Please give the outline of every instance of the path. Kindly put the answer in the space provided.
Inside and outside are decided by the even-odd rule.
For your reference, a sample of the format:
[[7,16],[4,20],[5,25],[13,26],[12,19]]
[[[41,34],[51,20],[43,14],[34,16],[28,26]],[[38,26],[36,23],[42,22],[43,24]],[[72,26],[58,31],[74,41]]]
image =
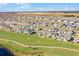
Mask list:
[[40,48],[38,47],[43,48],[53,48],[64,49],[72,51],[79,52],[79,50],[75,49],[68,48],[60,47],[47,46],[35,46],[25,45],[16,41],[4,39],[0,39],[0,40],[7,41],[17,44],[24,47],[32,47],[36,48],[34,47]]

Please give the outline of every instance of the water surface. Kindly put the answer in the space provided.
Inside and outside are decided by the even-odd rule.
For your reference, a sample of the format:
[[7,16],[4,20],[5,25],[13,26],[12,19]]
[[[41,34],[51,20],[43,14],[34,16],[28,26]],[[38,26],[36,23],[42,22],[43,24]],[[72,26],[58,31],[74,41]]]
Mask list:
[[14,55],[9,49],[0,47],[0,56],[14,56]]

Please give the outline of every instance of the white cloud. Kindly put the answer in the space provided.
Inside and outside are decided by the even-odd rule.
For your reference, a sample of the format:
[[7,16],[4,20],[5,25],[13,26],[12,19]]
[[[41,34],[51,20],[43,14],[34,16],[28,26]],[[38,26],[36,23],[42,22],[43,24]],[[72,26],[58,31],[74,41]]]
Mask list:
[[21,6],[23,6],[27,4],[28,3],[16,3],[16,5]]
[[7,3],[0,3],[0,8],[7,5]]
[[43,11],[54,11],[59,10],[57,9],[52,8],[48,7],[43,8],[45,7],[40,7],[32,10]]
[[39,11],[45,11],[49,10],[49,8],[39,7],[32,10]]
[[79,9],[77,8],[69,7],[65,7],[64,6],[63,11],[79,11]]
[[18,8],[26,9],[30,8],[30,4],[26,3],[17,3],[17,4],[19,7]]

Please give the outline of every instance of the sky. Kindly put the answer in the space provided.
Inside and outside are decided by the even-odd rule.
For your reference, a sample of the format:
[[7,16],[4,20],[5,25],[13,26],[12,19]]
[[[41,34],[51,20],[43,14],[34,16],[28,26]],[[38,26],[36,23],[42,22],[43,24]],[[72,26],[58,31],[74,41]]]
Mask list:
[[11,12],[24,11],[79,11],[79,3],[0,3],[0,12]]

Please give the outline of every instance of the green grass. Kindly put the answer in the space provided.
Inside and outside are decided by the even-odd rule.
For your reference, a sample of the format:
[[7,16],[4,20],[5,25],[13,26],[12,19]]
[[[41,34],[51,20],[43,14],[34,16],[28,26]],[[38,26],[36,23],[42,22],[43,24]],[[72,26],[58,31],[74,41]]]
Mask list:
[[[39,37],[35,34],[36,35],[30,35],[20,34],[12,32],[8,32],[4,30],[0,30],[0,39],[4,39],[13,40],[21,43],[27,45],[29,45],[34,46],[32,45],[37,46],[35,45],[40,46],[51,46],[55,47],[53,46],[58,47],[62,47],[76,49],[78,50],[79,48],[79,44],[73,43],[63,42],[57,41],[51,38],[43,38]],[[0,44],[2,44],[6,47],[12,50],[14,54],[15,53],[17,55],[63,55],[61,56],[68,55],[79,55],[79,52],[72,51],[64,49],[49,48],[38,48],[37,50],[33,50],[33,48],[25,48],[19,45],[9,42],[4,41],[0,41]],[[39,53],[40,52],[42,53]]]
[[74,55],[79,56],[79,52],[72,51],[64,49],[50,48],[52,49],[48,48],[39,48],[35,50],[32,49],[34,48],[25,48],[21,46],[8,42],[0,41],[0,44],[2,44],[7,48],[8,48],[16,55],[32,55],[33,56],[34,55],[39,56],[37,55],[46,56],[76,56]]

